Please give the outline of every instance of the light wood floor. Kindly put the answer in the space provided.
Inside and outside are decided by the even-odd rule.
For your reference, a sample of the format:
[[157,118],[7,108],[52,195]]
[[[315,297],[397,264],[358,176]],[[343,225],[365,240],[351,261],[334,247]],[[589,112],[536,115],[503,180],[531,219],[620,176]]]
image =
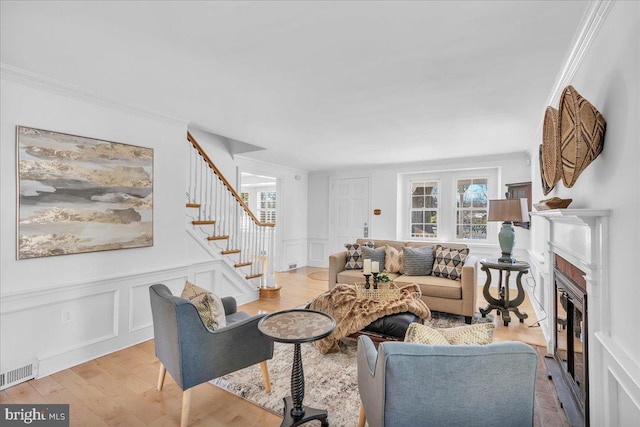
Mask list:
[[[182,392],[168,375],[162,392],[156,391],[156,387],[159,364],[155,357],[153,340],[151,340],[40,379],[28,381],[0,392],[0,403],[70,403],[71,426],[178,426],[180,421],[181,401]],[[206,383],[193,388],[189,425],[193,427],[203,426],[264,427],[281,425],[281,418],[215,386]],[[243,311],[254,314],[261,310],[269,312],[290,308],[304,303],[327,289],[326,281],[308,279],[308,273],[324,269],[305,267],[290,272],[277,274],[277,283],[282,287],[280,300],[257,301],[241,306]],[[522,324],[515,320],[506,328],[496,315],[494,341],[517,340],[541,346],[546,345],[539,327],[528,327],[536,322],[535,314],[527,297],[521,308],[531,316]],[[485,306],[480,286],[478,306]]]

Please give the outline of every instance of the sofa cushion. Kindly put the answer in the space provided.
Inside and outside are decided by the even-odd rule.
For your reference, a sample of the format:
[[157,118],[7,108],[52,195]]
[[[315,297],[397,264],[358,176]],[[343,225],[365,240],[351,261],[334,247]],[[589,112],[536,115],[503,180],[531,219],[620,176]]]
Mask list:
[[347,256],[345,268],[347,270],[363,270],[363,266],[362,247],[369,247],[373,248],[373,242],[368,242],[351,244],[347,243],[344,245],[347,250]]
[[433,276],[444,277],[454,280],[461,280],[461,274],[466,258],[469,253],[469,248],[461,249],[456,249],[437,244],[436,248],[435,259],[433,269]]
[[432,276],[411,276],[403,275],[394,279],[394,283],[399,287],[409,284],[414,283],[418,284],[424,297],[427,296],[458,300],[462,298],[462,285],[460,281],[453,280],[445,278]]
[[404,274],[404,258],[403,251],[399,251],[399,250],[392,246],[387,245],[385,248],[385,269],[387,273],[397,273]]
[[403,247],[404,265],[404,274],[408,276],[423,276],[430,275],[432,271],[434,260],[434,250],[432,246],[425,246],[417,248],[409,247]]
[[208,329],[213,330],[226,326],[226,321],[224,307],[220,298],[207,290],[193,284],[187,281],[180,297],[190,300],[195,305],[200,316],[204,324]]
[[382,272],[385,268],[385,247],[380,247],[375,249],[364,246],[362,248],[362,256],[363,260],[365,259],[369,259],[373,262],[378,262],[379,266],[378,268],[378,272]]
[[[363,275],[361,270],[345,270],[337,274],[337,283],[354,285],[356,283],[364,283],[365,279]],[[388,273],[389,278],[393,281],[401,275],[395,273]],[[414,282],[410,282],[409,285]]]

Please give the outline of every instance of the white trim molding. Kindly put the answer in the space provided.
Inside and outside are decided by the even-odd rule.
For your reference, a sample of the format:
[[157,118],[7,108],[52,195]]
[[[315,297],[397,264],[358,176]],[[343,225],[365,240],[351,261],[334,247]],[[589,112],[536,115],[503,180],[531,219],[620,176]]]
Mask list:
[[63,82],[29,71],[0,62],[0,75],[1,79],[15,82],[56,93],[64,96],[119,110],[125,112],[148,118],[187,126],[188,121],[180,118],[174,117],[120,100],[110,96]]

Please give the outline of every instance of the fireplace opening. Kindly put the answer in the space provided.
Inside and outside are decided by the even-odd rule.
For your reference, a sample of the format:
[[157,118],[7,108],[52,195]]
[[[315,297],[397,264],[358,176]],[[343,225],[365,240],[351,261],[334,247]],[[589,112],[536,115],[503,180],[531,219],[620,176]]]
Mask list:
[[560,366],[561,376],[569,391],[570,397],[577,408],[582,420],[582,424],[588,426],[588,408],[589,404],[588,393],[589,388],[588,377],[588,332],[587,290],[583,272],[564,259],[555,255],[555,311],[556,315],[555,342],[554,358]]

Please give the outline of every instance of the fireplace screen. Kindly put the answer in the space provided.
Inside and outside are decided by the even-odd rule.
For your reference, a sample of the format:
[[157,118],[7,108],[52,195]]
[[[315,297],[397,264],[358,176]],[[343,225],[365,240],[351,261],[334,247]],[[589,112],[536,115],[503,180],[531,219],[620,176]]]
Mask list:
[[586,310],[587,296],[584,290],[567,276],[556,270],[556,352],[555,356],[562,368],[564,378],[583,414],[587,413],[588,397],[587,358],[587,325]]

